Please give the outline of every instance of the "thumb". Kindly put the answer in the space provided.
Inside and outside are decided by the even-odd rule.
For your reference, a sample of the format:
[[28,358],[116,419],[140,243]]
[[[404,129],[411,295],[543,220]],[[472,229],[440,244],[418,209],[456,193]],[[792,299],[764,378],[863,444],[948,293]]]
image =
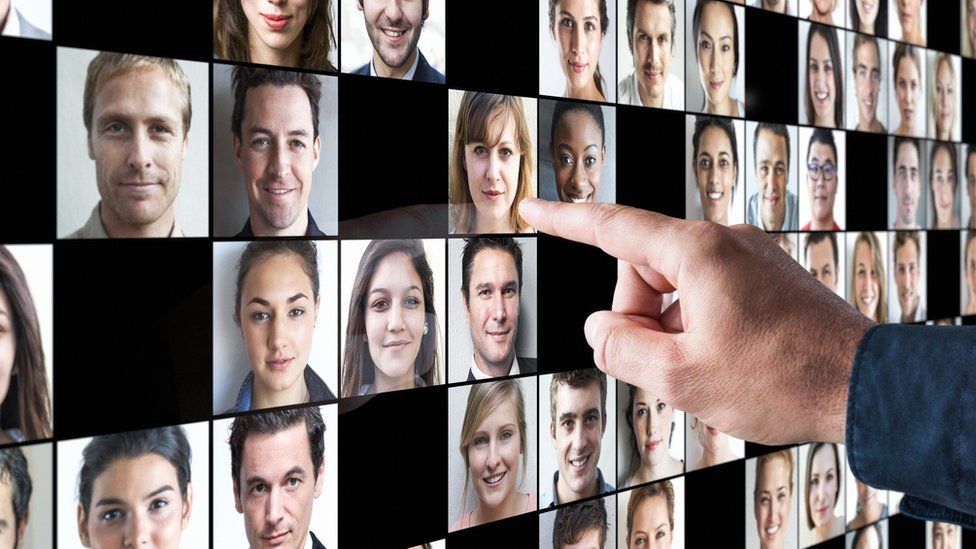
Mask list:
[[594,349],[594,361],[598,368],[613,377],[649,391],[664,402],[673,402],[675,394],[674,373],[678,371],[683,361],[678,335],[665,333],[658,322],[651,318],[608,311],[598,311],[589,316],[585,324],[584,329],[588,344]]

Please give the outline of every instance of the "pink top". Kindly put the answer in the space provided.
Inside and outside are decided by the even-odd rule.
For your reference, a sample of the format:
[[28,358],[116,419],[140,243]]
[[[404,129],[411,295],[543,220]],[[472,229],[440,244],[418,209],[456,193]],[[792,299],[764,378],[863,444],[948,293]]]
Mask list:
[[[471,525],[471,517],[473,510],[467,514],[462,515],[460,519],[450,526],[449,532],[454,532],[463,529],[469,528]],[[537,507],[537,501],[534,493],[529,493],[528,501],[523,513],[533,511],[535,511]]]

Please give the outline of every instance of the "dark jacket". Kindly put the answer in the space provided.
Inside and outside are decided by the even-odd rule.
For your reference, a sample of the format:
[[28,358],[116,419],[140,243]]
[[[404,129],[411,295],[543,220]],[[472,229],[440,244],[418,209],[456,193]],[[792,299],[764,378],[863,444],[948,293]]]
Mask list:
[[[310,211],[308,211],[308,224],[305,236],[308,237],[320,237],[325,235],[318,227]],[[250,218],[248,217],[241,231],[235,235],[235,238],[242,239],[252,238],[255,236],[253,233],[250,222]]]
[[[524,357],[516,357],[519,367],[519,375],[526,374],[533,374],[537,373],[537,359]],[[467,381],[477,381],[470,369],[467,377]]]
[[[307,365],[303,371],[304,379],[309,395],[309,402],[318,402],[334,400],[337,398],[326,384],[316,372]],[[253,392],[254,373],[250,370],[241,385],[235,405],[223,413],[234,413],[250,411]]]
[[[437,83],[442,84],[446,82],[444,75],[438,72],[437,70],[430,66],[420,50],[417,50],[419,58],[416,70],[414,74],[413,81]],[[370,76],[370,63],[368,62],[351,73],[357,75]]]

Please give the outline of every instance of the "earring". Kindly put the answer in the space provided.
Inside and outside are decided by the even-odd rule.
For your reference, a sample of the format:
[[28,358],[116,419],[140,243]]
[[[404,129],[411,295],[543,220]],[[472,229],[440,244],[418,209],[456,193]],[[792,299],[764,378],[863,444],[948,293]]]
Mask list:
[[425,321],[424,326],[423,335],[427,335],[429,330],[428,322],[427,324]]

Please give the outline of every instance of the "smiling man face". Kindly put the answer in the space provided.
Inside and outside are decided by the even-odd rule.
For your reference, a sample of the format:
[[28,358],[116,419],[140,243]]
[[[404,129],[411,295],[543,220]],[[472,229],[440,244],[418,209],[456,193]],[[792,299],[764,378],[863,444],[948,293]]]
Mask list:
[[373,68],[378,76],[401,78],[408,72],[416,57],[418,44],[424,24],[429,15],[428,0],[360,0],[357,5],[358,9],[363,12],[367,33],[374,50],[372,61]]

